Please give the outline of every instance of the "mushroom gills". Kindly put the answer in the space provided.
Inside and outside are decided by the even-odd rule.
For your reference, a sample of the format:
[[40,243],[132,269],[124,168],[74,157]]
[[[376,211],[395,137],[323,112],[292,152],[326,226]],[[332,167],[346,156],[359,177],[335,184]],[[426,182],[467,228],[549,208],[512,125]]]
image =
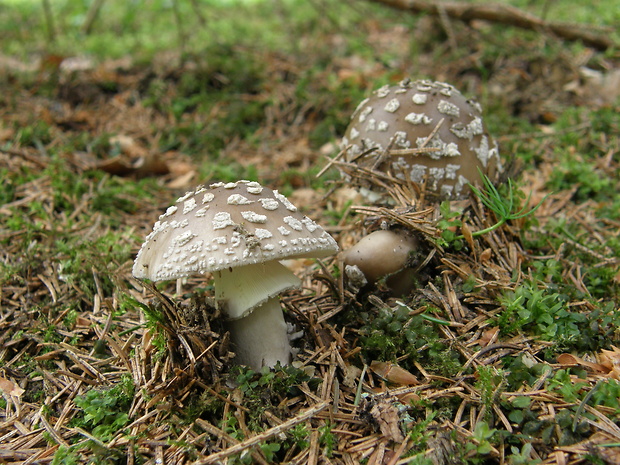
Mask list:
[[299,287],[301,283],[300,279],[278,261],[267,262],[225,269],[214,272],[214,284],[217,304],[231,320],[243,318],[268,299],[286,290]]

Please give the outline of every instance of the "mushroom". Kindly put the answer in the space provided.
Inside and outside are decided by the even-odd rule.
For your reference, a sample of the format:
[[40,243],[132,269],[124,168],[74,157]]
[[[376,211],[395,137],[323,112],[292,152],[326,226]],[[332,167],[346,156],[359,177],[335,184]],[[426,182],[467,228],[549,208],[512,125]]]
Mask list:
[[413,280],[410,271],[407,267],[410,258],[410,254],[418,248],[418,242],[414,237],[390,230],[377,230],[364,237],[342,255],[345,266],[345,274],[355,282],[359,283],[359,271],[363,274],[366,280],[373,283],[386,276],[386,285],[396,294],[404,294],[410,292]]
[[332,237],[313,221],[300,213],[288,199],[278,192],[250,180],[201,186],[181,197],[161,215],[138,253],[133,266],[133,276],[154,281],[176,279],[198,274],[213,273],[216,303],[228,317],[231,340],[235,347],[236,361],[253,369],[289,363],[291,351],[286,325],[277,294],[300,285],[300,279],[278,261],[283,259],[297,257],[324,257],[338,252],[338,246]]
[[[341,143],[346,161],[355,161],[363,166],[376,168],[385,171],[389,170],[399,179],[409,179],[416,183],[427,182],[426,189],[444,199],[463,197],[467,194],[467,184],[481,184],[481,172],[493,179],[501,169],[497,145],[485,130],[480,104],[466,98],[450,84],[423,80],[415,81],[405,80],[395,86],[384,86],[374,92],[372,96],[361,102],[352,117]],[[412,149],[433,149],[426,152]]]

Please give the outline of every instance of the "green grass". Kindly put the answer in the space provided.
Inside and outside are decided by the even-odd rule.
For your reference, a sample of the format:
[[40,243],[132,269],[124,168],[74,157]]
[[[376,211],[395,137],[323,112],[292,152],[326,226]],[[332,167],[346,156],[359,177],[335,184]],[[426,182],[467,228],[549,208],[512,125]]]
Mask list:
[[[57,40],[50,42],[48,35],[48,24],[40,2],[15,2],[5,6],[0,12],[0,29],[5,31],[6,52],[21,55],[35,50],[70,55],[78,53],[103,58],[118,58],[131,55],[149,59],[157,51],[180,49],[189,54],[210,52],[217,58],[218,47],[228,44],[242,49],[246,47],[254,49],[257,44],[264,50],[278,50],[284,52],[298,51],[298,44],[288,38],[291,31],[299,31],[303,34],[319,34],[326,28],[343,28],[351,32],[363,14],[347,5],[332,4],[327,16],[306,1],[260,2],[233,1],[229,2],[197,2],[198,10],[194,9],[191,2],[176,2],[183,26],[179,29],[175,17],[174,2],[157,0],[149,2],[148,9],[139,3],[113,2],[104,2],[91,34],[85,36],[81,30],[90,3],[68,1],[52,2],[52,17]],[[262,18],[258,21],[246,21],[241,18]]]
[[[608,26],[613,24],[617,24],[620,19],[620,13],[616,7],[618,5],[612,0],[598,0],[585,4],[575,4],[568,0],[562,0],[554,2],[544,2],[534,3],[527,0],[498,0],[498,3],[505,4],[516,7],[550,21],[591,24],[597,26]],[[481,0],[467,0],[472,3],[485,3]]]

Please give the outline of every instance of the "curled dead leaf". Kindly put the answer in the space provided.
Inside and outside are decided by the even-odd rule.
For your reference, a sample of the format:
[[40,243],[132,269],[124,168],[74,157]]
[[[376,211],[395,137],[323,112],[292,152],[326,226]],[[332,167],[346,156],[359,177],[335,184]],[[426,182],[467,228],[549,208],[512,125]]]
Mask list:
[[610,377],[620,381],[620,349],[612,345],[612,350],[607,350],[603,349],[599,355],[598,359],[601,365],[607,369]]
[[148,152],[146,148],[144,147],[135,139],[133,137],[122,134],[118,134],[109,138],[109,142],[112,146],[117,145],[123,155],[124,154],[132,158],[143,157],[147,156]]
[[19,397],[26,391],[19,386],[6,378],[0,377],[0,389],[3,393],[13,397]]
[[461,226],[461,230],[465,240],[471,249],[471,250],[475,250],[475,246],[471,229],[467,224],[466,222],[463,222]]
[[391,383],[405,385],[415,385],[420,384],[416,377],[408,371],[390,362],[372,361],[369,368],[376,374]]
[[478,341],[478,343],[481,347],[485,347],[497,341],[500,328],[498,327],[494,327],[488,329],[484,331]]
[[480,255],[480,261],[483,263],[488,263],[490,260],[492,256],[492,251],[490,248],[486,248]]
[[384,399],[375,404],[371,409],[369,413],[378,425],[383,436],[395,442],[402,442],[404,437],[400,429],[400,419],[398,410],[391,401]]
[[400,394],[396,395],[396,396],[400,402],[406,405],[411,403],[412,402],[417,402],[421,400],[421,398],[417,393],[413,392],[407,392],[409,393]]
[[344,376],[342,384],[348,387],[356,387],[359,381],[362,371],[361,369],[353,365],[346,365],[344,372]]
[[124,152],[109,159],[90,161],[88,167],[101,170],[116,176],[129,176],[134,175],[139,177],[150,176],[169,176],[173,179],[169,182],[171,188],[178,188],[185,187],[195,175],[196,171],[193,165],[187,156],[178,152],[150,153],[145,148],[143,153],[137,145],[132,148],[128,148],[126,151],[132,152],[132,156]]
[[574,355],[565,353],[558,356],[557,359],[558,363],[565,365],[576,365],[584,367],[596,372],[601,373],[606,373],[609,371],[606,367],[601,364],[589,362],[580,358]]

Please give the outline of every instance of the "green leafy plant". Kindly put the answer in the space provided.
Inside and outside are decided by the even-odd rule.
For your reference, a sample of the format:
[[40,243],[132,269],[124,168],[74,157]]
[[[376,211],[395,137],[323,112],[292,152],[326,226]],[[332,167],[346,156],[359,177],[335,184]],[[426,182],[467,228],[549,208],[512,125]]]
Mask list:
[[484,421],[479,421],[475,426],[471,442],[467,442],[465,448],[467,457],[470,457],[470,462],[480,463],[480,456],[488,455],[493,449],[491,442],[493,436],[497,433],[496,429],[492,428]]
[[71,447],[60,446],[54,455],[51,464],[54,465],[77,465],[81,463],[79,455],[74,452]]
[[309,434],[308,429],[306,424],[301,423],[297,425],[290,430],[288,432],[294,444],[296,444],[299,449],[303,450],[307,448],[310,444],[307,438],[308,438]]
[[463,213],[460,211],[455,211],[451,209],[451,202],[446,200],[440,204],[440,213],[442,218],[438,221],[437,226],[441,232],[442,245],[452,244],[458,251],[462,246],[461,239],[465,237],[458,237],[456,230],[462,226],[462,222],[458,217]]
[[608,379],[598,383],[596,389],[593,388],[592,399],[592,404],[597,405],[603,405],[612,408],[616,410],[616,414],[620,414],[620,407],[618,404],[618,399],[620,399],[620,382],[614,379]]
[[[445,325],[446,321],[424,313],[411,316],[411,308],[397,301],[397,306],[393,308],[387,306],[359,313],[363,324],[359,330],[361,346],[366,359],[373,360],[394,360],[406,354],[409,360],[424,360],[425,365],[429,371],[446,376],[450,376],[458,372],[462,367],[458,354],[449,344],[445,343],[441,337],[436,325]],[[436,308],[429,305],[428,310],[440,311]],[[402,367],[407,368],[406,364]]]
[[570,370],[560,369],[549,379],[547,389],[560,393],[566,402],[577,402],[584,396],[586,391],[584,390],[588,385],[584,378],[582,381],[572,380]]
[[280,366],[279,364],[274,368],[264,367],[258,372],[243,366],[235,366],[231,372],[237,386],[244,396],[244,400],[251,410],[247,418],[247,425],[250,430],[257,431],[263,431],[263,422],[261,416],[265,410],[274,408],[286,398],[297,396],[301,393],[300,384],[306,383],[312,388],[316,388],[321,381],[319,378],[313,378],[303,370],[290,365]]
[[[426,414],[425,418],[418,421],[414,421],[413,418],[409,417],[409,421],[405,420],[404,422],[408,437],[416,445],[415,450],[422,452],[424,451],[427,445],[427,441],[431,438],[433,433],[429,426],[435,421],[437,414],[431,411],[430,413]],[[424,401],[421,400],[411,404],[415,407],[416,406],[424,407],[423,406]]]
[[492,418],[493,406],[496,402],[500,391],[505,384],[503,372],[491,366],[481,366],[477,368],[478,379],[476,386],[480,393],[481,401],[485,408],[485,417],[488,421]]
[[276,454],[280,449],[280,443],[276,442],[269,443],[263,443],[259,445],[260,448],[264,455],[267,462],[272,464],[275,460]]
[[571,342],[580,337],[582,324],[586,322],[587,318],[585,314],[571,311],[567,303],[567,296],[559,291],[550,289],[548,285],[538,284],[529,280],[525,280],[513,291],[506,292],[501,300],[503,305],[504,309],[498,320],[500,328],[504,333],[510,333],[519,329],[533,329],[536,334],[547,340],[552,340],[559,343]]
[[93,389],[81,396],[75,397],[75,403],[81,410],[81,414],[78,415],[74,421],[74,425],[87,429],[95,437],[103,442],[107,442],[125,426],[129,423],[128,411],[133,398],[134,388],[131,378],[125,377],[122,382],[111,388],[106,390],[101,390]]
[[222,427],[223,431],[235,439],[240,441],[245,439],[243,431],[240,428],[238,419],[230,413],[224,422]]
[[323,449],[323,454],[330,459],[333,455],[333,451],[336,446],[338,442],[337,436],[332,432],[333,427],[328,423],[318,428],[320,434],[319,439],[319,443]]
[[507,456],[507,460],[510,465],[534,465],[539,463],[542,461],[539,459],[533,459],[531,455],[533,448],[532,443],[525,443],[520,450],[517,446],[511,446],[511,454]]

